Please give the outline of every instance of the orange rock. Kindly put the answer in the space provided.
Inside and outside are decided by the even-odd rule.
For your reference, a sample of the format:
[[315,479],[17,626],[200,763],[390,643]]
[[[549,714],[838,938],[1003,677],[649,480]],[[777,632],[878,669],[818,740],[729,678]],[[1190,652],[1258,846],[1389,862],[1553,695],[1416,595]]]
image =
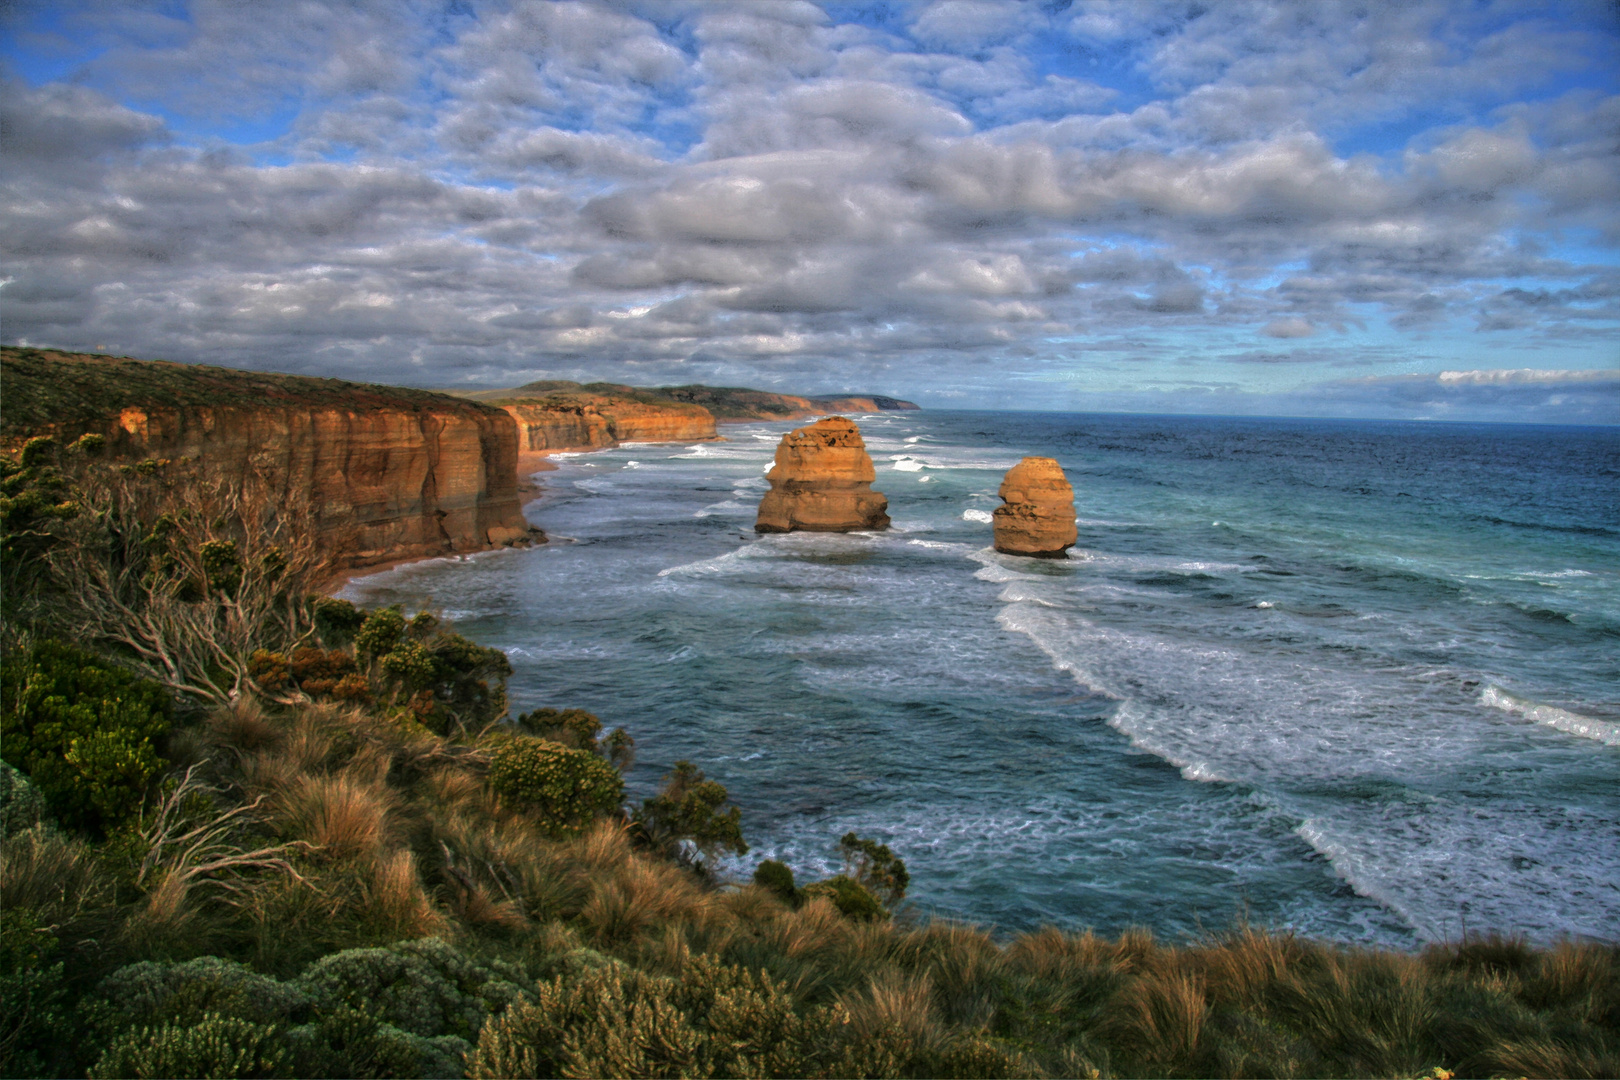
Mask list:
[[994,511],[994,548],[1003,553],[1041,557],[1061,558],[1078,539],[1072,488],[1055,458],[1025,457],[1007,473],[999,489],[1004,504]]
[[[498,408],[440,394],[327,380],[189,365],[7,348],[4,354],[7,395],[48,408],[52,423],[40,428],[66,444],[85,432],[103,435],[109,459],[161,458],[189,462],[233,486],[261,483],[279,504],[309,506],[317,538],[341,568],[545,541],[521,514],[517,483],[518,425]],[[6,442],[18,441],[29,432],[7,432]]]
[[655,404],[603,396],[593,400],[545,400],[508,402],[501,405],[518,424],[520,449],[525,452],[616,447],[624,442],[683,442],[719,439],[713,415],[701,406],[683,403]]
[[784,435],[776,453],[774,466],[766,476],[772,486],[761,501],[756,527],[757,532],[820,531],[841,532],[889,527],[886,497],[870,489],[876,473],[857,426],[844,417],[828,417]]

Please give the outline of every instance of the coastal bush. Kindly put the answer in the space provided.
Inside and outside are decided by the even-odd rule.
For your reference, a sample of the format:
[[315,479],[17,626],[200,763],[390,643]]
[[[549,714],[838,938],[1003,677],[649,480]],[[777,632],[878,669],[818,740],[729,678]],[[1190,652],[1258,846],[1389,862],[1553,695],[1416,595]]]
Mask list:
[[353,949],[331,954],[311,964],[295,983],[318,1013],[331,1013],[346,1008],[368,1013],[402,1031],[425,1037],[451,1036],[474,1040],[489,1016],[499,1014],[530,995],[521,987],[528,980],[521,970],[507,963],[471,958],[440,939],[429,939],[396,943],[384,948]]
[[624,728],[616,728],[605,737],[600,737],[603,725],[600,719],[586,710],[543,708],[520,714],[513,721],[518,727],[536,736],[576,749],[584,750],[604,756],[622,772],[629,768],[634,758],[634,740]]
[[691,958],[676,977],[652,975],[618,964],[588,970],[576,977],[560,977],[537,986],[536,1001],[520,1003],[486,1026],[467,1070],[470,1078],[555,1076],[749,1076],[762,1077],[826,1075],[833,1035],[842,1017],[835,1009],[814,1009],[800,1015],[785,988],[765,975],[699,956]]
[[39,826],[49,818],[43,797],[27,777],[8,762],[0,758],[0,840],[21,831]]
[[791,868],[784,863],[776,860],[763,860],[754,871],[753,878],[754,883],[768,890],[787,902],[797,905],[802,899],[802,894],[795,884],[794,874]]
[[40,1076],[56,1034],[66,1022],[64,964],[55,957],[59,949],[58,939],[31,908],[0,908],[0,1077]]
[[841,874],[828,879],[811,883],[803,888],[801,895],[804,899],[823,897],[830,901],[839,912],[848,918],[859,921],[870,921],[888,919],[891,913],[871,892],[860,883],[846,875]]
[[186,1077],[239,1078],[288,1076],[291,1059],[279,1028],[211,1013],[195,1024],[187,1026],[172,1024],[130,1031],[113,1040],[86,1074],[92,1080],[104,1080]]
[[361,657],[379,657],[388,653],[399,643],[405,633],[405,621],[401,607],[396,605],[392,607],[377,609],[367,614],[354,634],[354,646]]
[[0,736],[5,760],[25,772],[55,818],[66,826],[101,833],[121,826],[134,815],[166,764],[153,745],[171,730],[172,701],[162,688],[71,646],[46,640],[11,652],[0,663]]
[[706,778],[701,769],[684,760],[676,762],[659,793],[645,802],[632,819],[653,849],[693,862],[696,855],[711,859],[724,850],[743,856],[749,850],[740,826],[741,812],[735,805],[721,811],[729,796],[726,787]]
[[350,601],[324,596],[313,600],[311,607],[314,628],[325,645],[332,648],[350,644],[366,619],[366,614]]
[[192,1028],[213,1014],[263,1025],[287,1024],[295,1014],[309,1006],[309,995],[305,991],[258,972],[234,960],[205,955],[182,962],[137,962],[120,968],[102,980],[83,1011],[86,1028],[101,1041],[110,1041],[120,1034],[137,1029]]
[[845,862],[846,874],[865,889],[888,904],[893,905],[904,897],[909,885],[909,874],[903,861],[894,855],[887,845],[861,838],[851,831],[840,839],[840,849]]
[[530,811],[542,827],[558,837],[579,833],[591,820],[616,810],[623,798],[623,779],[611,764],[594,754],[533,737],[517,736],[504,740],[494,754],[488,771],[491,789]]

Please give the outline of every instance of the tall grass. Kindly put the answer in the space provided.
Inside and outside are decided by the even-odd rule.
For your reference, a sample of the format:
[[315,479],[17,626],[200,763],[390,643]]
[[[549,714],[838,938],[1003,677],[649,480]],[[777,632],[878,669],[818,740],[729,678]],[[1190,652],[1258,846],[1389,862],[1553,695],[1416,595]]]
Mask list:
[[[1135,929],[1113,939],[1049,928],[1007,939],[955,922],[851,921],[825,897],[792,902],[760,886],[720,886],[636,843],[621,821],[605,819],[575,838],[559,839],[489,789],[488,754],[475,738],[457,742],[347,706],[265,706],[245,700],[216,708],[196,731],[198,799],[174,801],[169,841],[189,836],[212,843],[141,873],[143,848],[133,838],[98,846],[38,827],[0,844],[0,901],[8,911],[29,911],[63,943],[70,977],[86,988],[116,963],[216,952],[287,979],[335,951],[439,936],[470,955],[506,958],[526,968],[529,994],[548,978],[576,1005],[588,978],[631,985],[633,970],[683,985],[702,964],[723,964],[767,978],[804,1021],[794,1066],[828,1075],[1417,1076],[1439,1067],[1461,1075],[1620,1076],[1620,948],[1577,941],[1542,949],[1510,938],[1474,938],[1410,955],[1334,945],[1251,928],[1176,947]],[[496,1076],[503,1061],[527,1061],[516,1023],[478,1067]],[[277,854],[186,877],[190,867],[267,850]],[[703,1007],[676,994],[697,1038],[709,1038]]]

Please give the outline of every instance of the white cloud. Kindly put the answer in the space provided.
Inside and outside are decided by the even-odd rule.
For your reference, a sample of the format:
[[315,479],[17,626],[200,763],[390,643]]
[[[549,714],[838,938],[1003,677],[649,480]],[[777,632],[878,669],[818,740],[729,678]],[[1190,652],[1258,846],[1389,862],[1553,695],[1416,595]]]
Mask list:
[[[70,79],[33,86],[13,75],[0,94],[0,269],[5,336],[163,356],[391,377],[408,357],[413,380],[507,382],[555,368],[621,379],[795,380],[802,390],[847,387],[870,375],[897,393],[939,385],[1036,386],[1045,375],[1118,357],[1115,382],[1160,377],[1195,354],[1252,387],[1277,374],[1373,363],[1388,375],[1404,353],[1367,335],[1446,343],[1428,366],[1464,367],[1485,341],[1494,361],[1586,370],[1603,361],[1602,335],[1620,332],[1620,169],[1620,92],[1594,63],[1620,32],[1587,7],[1533,11],[1423,0],[1394,7],[1276,3],[931,3],[878,12],[864,22],[810,3],[515,1],[500,7],[443,9],[382,2],[258,9],[201,0],[183,18],[158,5],[60,5],[60,25],[80,28],[84,58]],[[1457,393],[1464,385],[1432,376],[1318,392],[1318,408]],[[261,142],[197,134],[243,122],[268,126]],[[1469,391],[1530,393],[1537,384],[1508,378]],[[13,15],[14,37],[26,50],[32,10]],[[1607,393],[1597,378],[1573,381],[1577,395]]]

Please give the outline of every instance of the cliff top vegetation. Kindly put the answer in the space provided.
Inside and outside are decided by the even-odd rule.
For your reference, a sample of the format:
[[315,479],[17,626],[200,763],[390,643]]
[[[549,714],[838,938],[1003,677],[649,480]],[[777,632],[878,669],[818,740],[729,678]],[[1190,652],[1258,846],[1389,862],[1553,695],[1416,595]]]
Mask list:
[[735,387],[713,387],[700,384],[650,388],[603,382],[583,384],[567,380],[540,380],[509,389],[457,392],[459,396],[498,405],[517,404],[539,400],[576,404],[602,403],[611,399],[657,405],[697,405],[707,409],[717,420],[794,419],[811,412],[859,409],[867,402],[881,409],[916,409],[915,403],[880,395],[802,396]]
[[1139,929],[1112,940],[1054,929],[999,939],[977,928],[922,918],[901,906],[912,879],[898,852],[850,832],[838,844],[843,872],[799,885],[790,866],[766,859],[747,881],[721,881],[713,860],[747,855],[741,814],[718,779],[677,761],[651,798],[626,799],[634,740],[564,701],[507,717],[507,656],[464,638],[432,616],[311,596],[321,568],[290,515],[263,518],[251,492],[214,492],[165,462],[111,463],[93,435],[66,446],[38,437],[0,469],[0,1076],[471,1077],[601,1076],[972,1077],[1053,1076],[1620,1076],[1620,945],[1590,942],[1538,948],[1512,938],[1476,938],[1405,955],[1241,928],[1174,947]]
[[229,368],[0,345],[0,390],[5,402],[0,414],[0,437],[11,443],[25,436],[45,432],[72,432],[92,426],[127,407],[265,407],[284,406],[447,411],[485,410],[488,406],[444,393],[334,379],[248,371]]

